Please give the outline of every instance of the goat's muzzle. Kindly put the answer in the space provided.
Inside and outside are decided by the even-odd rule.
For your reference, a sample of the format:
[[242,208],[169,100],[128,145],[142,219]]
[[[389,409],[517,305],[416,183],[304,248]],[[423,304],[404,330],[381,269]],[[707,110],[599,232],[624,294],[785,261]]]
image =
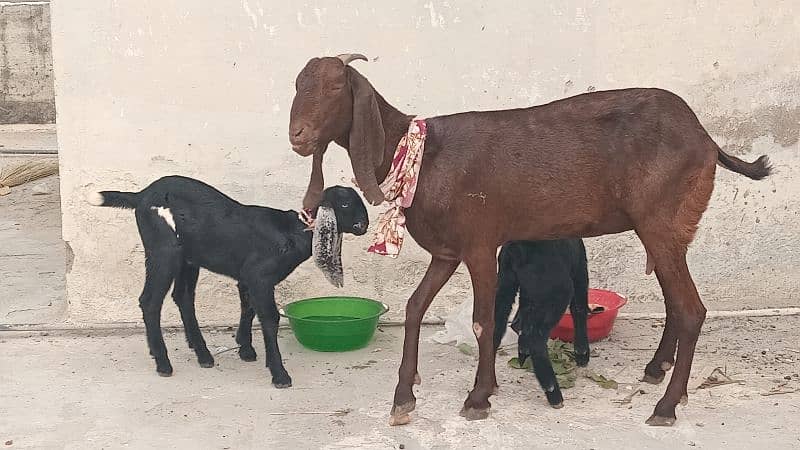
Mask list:
[[308,156],[314,153],[319,146],[317,133],[314,133],[309,125],[299,122],[290,123],[289,132],[289,141],[293,151],[302,156]]
[[363,235],[367,232],[367,228],[368,228],[367,224],[363,222],[358,222],[354,224],[353,223],[352,230],[353,230],[352,234],[359,236]]

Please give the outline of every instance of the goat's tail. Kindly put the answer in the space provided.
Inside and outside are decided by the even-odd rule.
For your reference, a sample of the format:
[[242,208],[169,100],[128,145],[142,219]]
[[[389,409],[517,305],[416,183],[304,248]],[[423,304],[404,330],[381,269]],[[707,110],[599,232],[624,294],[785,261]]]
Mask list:
[[765,155],[760,156],[756,161],[749,163],[738,158],[727,154],[721,148],[717,148],[717,160],[720,166],[743,175],[755,180],[760,180],[766,177],[772,173],[772,167],[770,163],[769,158]]
[[139,192],[108,191],[102,191],[91,194],[87,197],[87,202],[92,205],[97,206],[112,207],[128,209],[133,209],[137,207],[139,203]]

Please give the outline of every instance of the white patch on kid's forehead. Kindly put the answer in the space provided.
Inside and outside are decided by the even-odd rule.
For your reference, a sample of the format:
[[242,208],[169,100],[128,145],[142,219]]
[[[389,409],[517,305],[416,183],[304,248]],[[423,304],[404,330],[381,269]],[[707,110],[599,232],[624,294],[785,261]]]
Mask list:
[[174,231],[176,231],[176,225],[172,214],[169,208],[152,206],[150,209],[156,211],[158,216],[162,218],[168,225]]

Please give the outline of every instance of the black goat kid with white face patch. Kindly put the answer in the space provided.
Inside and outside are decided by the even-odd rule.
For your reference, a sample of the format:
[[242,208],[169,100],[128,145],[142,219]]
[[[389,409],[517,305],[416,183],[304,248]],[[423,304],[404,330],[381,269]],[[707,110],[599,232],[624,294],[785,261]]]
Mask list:
[[92,195],[88,200],[92,205],[134,209],[140,236],[145,250],[146,280],[139,302],[143,313],[150,353],[155,358],[158,375],[170,376],[173,371],[163,339],[160,324],[160,313],[164,298],[174,281],[173,298],[179,309],[190,348],[194,350],[201,367],[213,367],[214,361],[201,334],[195,313],[195,290],[200,267],[238,280],[241,308],[240,323],[236,338],[241,359],[252,362],[256,359],[251,330],[254,316],[258,315],[264,336],[267,364],[272,376],[272,383],[279,388],[290,387],[292,382],[282,362],[277,340],[279,316],[274,296],[274,287],[311,256],[314,249],[316,263],[334,285],[342,286],[341,233],[365,234],[369,223],[366,208],[354,189],[337,186],[325,189],[313,232],[300,220],[296,211],[283,211],[266,207],[243,205],[201,181],[179,176],[169,176],[157,180],[140,192],[103,191]]
[[312,249],[316,264],[334,286],[343,287],[343,272],[341,260],[341,246],[342,234],[346,232],[357,235],[365,234],[368,223],[368,216],[365,206],[353,189],[341,187],[332,187],[325,190],[323,196],[323,201],[318,208],[315,222]]

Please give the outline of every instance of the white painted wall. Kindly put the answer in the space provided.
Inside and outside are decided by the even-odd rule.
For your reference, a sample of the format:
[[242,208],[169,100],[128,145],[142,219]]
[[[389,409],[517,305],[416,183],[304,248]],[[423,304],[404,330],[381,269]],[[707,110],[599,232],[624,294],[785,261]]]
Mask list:
[[[71,321],[141,320],[136,301],[143,281],[143,256],[132,212],[88,207],[83,200],[85,193],[101,189],[139,189],[163,174],[182,174],[203,179],[239,200],[285,208],[299,207],[311,163],[291,152],[286,136],[295,75],[310,57],[348,52],[365,53],[372,61],[354,63],[388,100],[405,112],[430,115],[473,109],[492,109],[527,106],[594,89],[655,86],[672,90],[687,100],[720,145],[749,160],[764,152],[771,156],[779,173],[758,184],[720,169],[715,193],[689,260],[701,294],[713,309],[797,305],[800,256],[795,240],[798,223],[798,136],[800,128],[800,4],[793,1],[619,1],[468,2],[420,1],[321,1],[277,2],[246,0],[240,2],[143,0],[135,2],[76,0],[54,0],[51,7],[64,219],[63,236],[75,254],[67,278]],[[429,256],[409,241],[398,261],[364,253],[368,238],[348,238],[345,244],[346,286],[341,292],[379,298],[393,307],[390,318],[401,318],[404,303],[423,274]],[[593,287],[609,287],[630,296],[632,308],[662,310],[656,278],[644,276],[644,252],[634,236],[626,234],[589,240]],[[201,322],[234,322],[238,309],[233,283],[203,274],[199,294]],[[309,261],[280,286],[279,301],[336,293]],[[434,316],[472,295],[466,272],[461,268],[433,305]],[[349,183],[351,173],[343,151],[330,151],[325,170],[328,183]]]

